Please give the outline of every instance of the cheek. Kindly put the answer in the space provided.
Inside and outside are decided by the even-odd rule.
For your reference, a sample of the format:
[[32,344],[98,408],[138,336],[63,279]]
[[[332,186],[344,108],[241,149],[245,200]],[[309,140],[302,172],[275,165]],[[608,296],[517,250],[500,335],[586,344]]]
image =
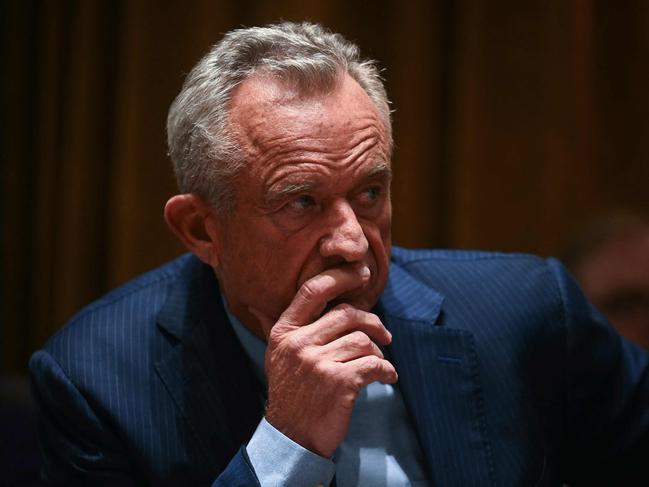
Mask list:
[[386,273],[388,265],[391,245],[390,230],[389,225],[382,225],[377,222],[369,225],[365,225],[363,229],[376,264],[378,272],[381,274]]
[[391,207],[389,199],[379,216],[367,222],[363,226],[368,241],[372,247],[381,247],[385,253],[389,256],[391,244]]
[[260,293],[261,282],[271,280],[277,273],[276,265],[274,261],[274,254],[271,250],[275,247],[269,239],[265,228],[257,222],[252,221],[244,225],[234,222],[225,231],[226,236],[222,249],[221,267],[223,276],[235,288],[238,294]]
[[308,275],[318,240],[317,235],[307,232],[299,232],[288,237],[275,235],[277,238],[266,240],[258,240],[255,244],[259,253],[249,257],[260,263],[259,267],[266,280],[268,291],[286,305],[291,301],[304,279],[313,276]]
[[370,251],[374,259],[376,267],[376,279],[374,282],[378,291],[381,292],[388,278],[391,247],[391,234],[389,204],[382,217],[376,219],[364,226],[364,231],[370,247]]

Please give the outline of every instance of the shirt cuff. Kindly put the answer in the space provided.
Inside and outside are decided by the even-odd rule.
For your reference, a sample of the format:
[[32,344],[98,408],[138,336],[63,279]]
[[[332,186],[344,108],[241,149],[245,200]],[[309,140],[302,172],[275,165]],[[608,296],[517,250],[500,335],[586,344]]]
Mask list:
[[248,456],[262,487],[273,487],[277,486],[292,487],[298,487],[322,485],[329,485],[335,472],[335,466],[333,462],[306,449],[283,434],[262,418],[262,419],[246,448]]

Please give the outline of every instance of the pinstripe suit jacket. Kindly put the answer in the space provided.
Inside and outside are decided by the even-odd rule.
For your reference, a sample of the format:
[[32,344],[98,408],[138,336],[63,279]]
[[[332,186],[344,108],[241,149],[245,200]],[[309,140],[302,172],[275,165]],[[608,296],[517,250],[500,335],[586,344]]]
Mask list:
[[[591,485],[621,479],[632,474],[647,476],[649,433],[649,386],[648,355],[623,341],[589,304],[558,262],[526,256],[454,251],[411,251],[395,248],[388,284],[376,309],[394,337],[388,352],[400,375],[399,385],[425,455],[430,478],[435,485],[559,485],[564,480]],[[132,281],[85,308],[32,357],[30,365],[35,394],[41,410],[45,477],[53,484],[70,485],[258,485],[242,448],[263,414],[263,393],[225,316],[212,270],[188,254]]]

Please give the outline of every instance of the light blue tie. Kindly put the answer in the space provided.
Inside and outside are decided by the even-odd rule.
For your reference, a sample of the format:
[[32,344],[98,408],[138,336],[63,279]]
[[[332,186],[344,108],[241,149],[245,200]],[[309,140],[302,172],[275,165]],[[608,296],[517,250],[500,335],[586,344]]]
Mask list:
[[347,435],[333,456],[336,464],[336,487],[367,485],[375,487],[422,486],[428,485],[422,466],[423,462],[422,452],[411,424],[401,396],[394,386],[375,382],[362,389],[356,401]]

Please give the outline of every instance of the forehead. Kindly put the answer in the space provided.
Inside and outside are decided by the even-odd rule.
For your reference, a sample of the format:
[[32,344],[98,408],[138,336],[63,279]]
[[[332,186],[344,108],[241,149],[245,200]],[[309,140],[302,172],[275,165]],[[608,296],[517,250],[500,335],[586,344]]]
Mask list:
[[347,74],[329,94],[302,95],[280,81],[256,74],[243,82],[233,94],[230,110],[230,120],[234,132],[247,157],[250,168],[253,172],[271,170],[279,164],[293,164],[315,160],[322,164],[343,164],[361,156],[382,159],[381,164],[389,163],[387,132],[375,106],[363,89]]
[[312,117],[320,114],[322,118],[335,115],[346,121],[362,115],[378,118],[378,112],[367,94],[356,81],[346,74],[327,92],[320,92],[314,89],[312,93],[303,93],[291,83],[285,82],[262,73],[251,76],[242,82],[233,92],[230,104],[230,120],[234,125],[243,128],[257,124],[270,117],[280,116],[288,121],[296,122],[300,119]]

